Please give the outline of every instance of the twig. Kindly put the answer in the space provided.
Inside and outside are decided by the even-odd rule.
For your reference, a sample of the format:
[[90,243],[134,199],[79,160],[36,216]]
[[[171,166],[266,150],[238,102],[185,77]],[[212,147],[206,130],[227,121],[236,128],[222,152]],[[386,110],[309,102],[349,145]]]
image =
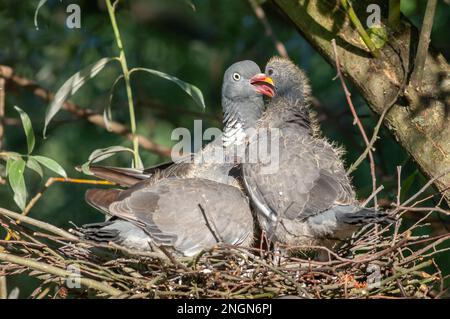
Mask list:
[[5,106],[5,79],[0,75],[0,151],[1,151],[3,147],[4,130],[4,126]]
[[407,210],[405,211],[422,212],[431,212],[433,211],[441,213],[450,216],[450,211],[442,209],[443,208],[437,207],[413,207],[397,206],[398,209]]
[[[367,147],[369,157],[370,165],[370,169],[372,177],[372,188],[374,194],[377,188],[376,184],[375,161],[374,160],[371,148],[371,146],[364,128],[357,114],[354,106],[351,99],[351,95],[345,83],[345,81],[340,68],[340,64],[335,39],[332,39],[331,42],[333,47],[335,58],[335,62],[338,76],[344,90],[348,105],[354,118],[354,123],[356,123],[363,137],[365,143]],[[377,210],[377,198],[375,195],[374,200],[374,206]],[[374,134],[376,140],[377,135]]]
[[117,46],[119,50],[119,59],[121,66],[125,82],[126,90],[128,101],[130,121],[131,130],[133,146],[134,158],[134,165],[136,168],[139,162],[139,146],[138,139],[136,135],[136,123],[134,105],[133,97],[130,80],[130,73],[128,67],[126,56],[123,45],[120,33],[116,19],[115,15],[115,11],[117,2],[114,2],[114,5],[111,4],[111,0],[106,0],[106,4],[111,22],[115,37]]
[[[73,275],[73,273],[69,271],[55,267],[45,263],[35,261],[10,254],[0,252],[0,260],[6,261],[50,274],[63,278],[67,278]],[[89,288],[96,289],[100,291],[104,292],[112,296],[116,296],[124,292],[122,292],[112,287],[92,279],[79,277],[79,283]]]
[[263,26],[265,30],[267,36],[271,38],[277,51],[280,56],[284,57],[289,58],[287,51],[284,45],[281,41],[279,41],[274,32],[268,20],[262,7],[258,4],[257,0],[249,0],[249,2],[257,18],[259,19]]
[[39,221],[35,219],[7,210],[3,208],[0,208],[0,215],[4,215],[24,223],[34,226],[52,233],[62,237],[68,240],[73,240],[78,241],[78,238],[67,232],[59,228],[44,222]]
[[400,205],[404,207],[410,203],[426,190],[429,187],[437,180],[440,178],[445,176],[450,173],[450,169],[447,169],[442,173],[436,176],[431,179],[417,192],[407,200]]
[[389,7],[388,20],[388,24],[390,28],[395,29],[398,27],[400,20],[401,11],[400,10],[400,0],[389,0]]
[[373,192],[372,193],[361,205],[363,207],[365,207],[372,199],[373,198],[381,191],[385,188],[383,187],[385,186],[381,185]]
[[426,57],[427,57],[430,38],[437,2],[437,0],[428,0],[424,17],[421,30],[417,51],[414,64],[414,69],[411,76],[411,82],[412,86],[416,89],[420,89],[422,80]]
[[6,276],[1,276],[0,274],[0,299],[7,299],[8,297],[7,289]]
[[[20,87],[31,90],[35,95],[46,101],[50,101],[54,99],[54,94],[43,88],[33,81],[26,78],[15,75],[13,69],[7,66],[0,65],[0,77],[4,77],[8,81]],[[90,109],[81,107],[70,101],[63,102],[62,108],[67,111],[80,118],[86,119],[89,122],[100,127],[106,128],[105,122],[102,115],[97,113]],[[137,134],[136,136],[139,144],[142,148],[163,156],[170,156],[171,150],[166,146],[158,144],[143,136]],[[133,140],[133,136],[129,129],[122,124],[115,121],[110,121],[110,132],[124,136],[130,140]]]
[[204,209],[201,204],[198,204],[200,210],[205,220],[206,225],[212,234],[215,239],[217,243],[223,243],[223,239],[221,237],[213,220],[208,218],[206,211]]
[[341,0],[341,3],[343,7],[346,11],[350,19],[350,20],[357,30],[363,41],[373,56],[377,58],[380,57],[380,53],[367,33],[356,14],[349,0]]
[[37,193],[29,202],[26,206],[22,214],[23,215],[28,215],[28,214],[32,208],[43,195],[46,190],[52,185],[56,182],[73,183],[81,184],[100,185],[114,185],[116,184],[108,181],[98,180],[77,179],[69,178],[57,178],[53,177],[48,179],[44,186],[42,190]]

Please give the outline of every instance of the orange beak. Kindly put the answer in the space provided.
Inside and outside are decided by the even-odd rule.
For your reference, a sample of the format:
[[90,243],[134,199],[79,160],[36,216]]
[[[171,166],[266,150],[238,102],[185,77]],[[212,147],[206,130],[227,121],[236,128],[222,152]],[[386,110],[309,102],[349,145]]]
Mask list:
[[275,96],[275,87],[272,78],[271,78],[265,74],[261,73],[257,74],[250,79],[250,84],[252,84],[257,92],[267,96],[272,97],[271,98]]

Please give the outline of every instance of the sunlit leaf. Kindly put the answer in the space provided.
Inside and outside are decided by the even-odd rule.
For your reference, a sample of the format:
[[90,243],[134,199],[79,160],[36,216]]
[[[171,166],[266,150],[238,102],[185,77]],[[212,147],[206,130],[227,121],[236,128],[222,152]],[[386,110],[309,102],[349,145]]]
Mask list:
[[14,195],[14,200],[18,207],[23,210],[26,204],[27,192],[24,179],[24,173],[26,162],[21,158],[17,159],[12,159],[10,164],[8,166],[8,177],[9,183],[13,191]]
[[[82,163],[81,169],[83,173],[88,175],[92,175],[92,174],[89,170],[89,166],[90,164],[99,162],[108,158],[120,152],[129,152],[133,154],[134,154],[133,150],[132,149],[121,146],[113,146],[105,148],[94,150],[90,155],[88,159],[88,161],[83,164]],[[143,166],[142,163],[139,158],[140,163],[138,163],[139,166],[139,164]]]
[[67,178],[67,175],[65,171],[62,167],[61,165],[60,165],[54,160],[47,157],[35,155],[31,157],[44,166],[61,176],[65,178]]
[[203,108],[205,108],[205,104],[203,95],[200,89],[193,85],[183,81],[174,76],[166,74],[166,73],[151,69],[145,68],[133,68],[130,73],[138,71],[143,71],[160,77],[173,82],[177,84],[181,88],[189,95],[190,95],[197,104]]
[[34,19],[34,23],[37,31],[38,30],[39,30],[37,19],[38,13],[40,9],[48,0],[40,0],[35,10]]
[[112,105],[112,101],[114,94],[114,90],[119,81],[125,77],[122,75],[121,75],[117,77],[113,84],[110,92],[110,96],[108,105],[105,108],[103,113],[103,117],[105,124],[106,129],[109,131],[111,131],[111,127],[110,123],[112,120],[112,110],[111,112]]
[[61,108],[65,101],[71,96],[75,93],[90,79],[94,77],[110,62],[118,58],[103,58],[96,62],[97,63],[92,64],[80,71],[71,76],[60,88],[56,93],[53,100],[47,109],[45,117],[44,134],[45,135],[48,124]]
[[34,158],[30,157],[27,160],[26,165],[27,167],[35,172],[42,178],[43,176],[43,172],[41,167],[37,161]]
[[385,27],[377,26],[375,26],[368,29],[367,32],[369,35],[372,41],[377,49],[381,49],[386,43],[388,40],[388,33]]
[[27,141],[28,153],[29,154],[33,151],[35,143],[35,137],[31,121],[29,117],[22,109],[17,106],[14,106],[15,109],[20,115]]
[[21,158],[21,156],[19,153],[11,152],[2,152],[2,156],[6,159],[6,173],[5,177],[7,177],[10,166],[14,161],[15,160],[17,160]]

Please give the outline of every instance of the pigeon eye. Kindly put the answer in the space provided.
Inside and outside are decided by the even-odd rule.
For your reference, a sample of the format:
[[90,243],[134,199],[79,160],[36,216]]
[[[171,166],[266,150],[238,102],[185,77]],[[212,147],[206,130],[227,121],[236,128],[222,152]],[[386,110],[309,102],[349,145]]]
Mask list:
[[268,76],[272,76],[274,72],[273,68],[268,68],[267,73]]
[[241,75],[239,73],[235,72],[232,76],[235,81],[239,81],[241,79]]

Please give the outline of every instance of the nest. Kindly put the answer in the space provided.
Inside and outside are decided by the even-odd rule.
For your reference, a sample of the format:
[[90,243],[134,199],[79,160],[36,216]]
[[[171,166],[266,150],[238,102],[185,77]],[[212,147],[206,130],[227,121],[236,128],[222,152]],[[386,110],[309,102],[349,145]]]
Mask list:
[[297,256],[280,256],[279,252],[255,247],[249,248],[223,245],[219,243],[212,249],[204,251],[193,257],[175,257],[166,248],[154,253],[139,253],[114,244],[100,245],[82,241],[72,234],[49,224],[0,208],[0,225],[9,231],[11,238],[0,241],[0,275],[26,274],[40,279],[40,284],[31,295],[32,298],[56,297],[61,298],[111,297],[118,298],[275,298],[285,296],[294,296],[301,298],[437,298],[445,296],[444,278],[434,259],[446,249],[441,247],[450,239],[450,233],[438,236],[413,235],[426,224],[426,216],[408,228],[401,218],[392,227],[369,226],[361,230],[334,251],[321,247],[294,247],[299,250],[310,249],[321,253],[323,261],[317,261],[311,253]]

